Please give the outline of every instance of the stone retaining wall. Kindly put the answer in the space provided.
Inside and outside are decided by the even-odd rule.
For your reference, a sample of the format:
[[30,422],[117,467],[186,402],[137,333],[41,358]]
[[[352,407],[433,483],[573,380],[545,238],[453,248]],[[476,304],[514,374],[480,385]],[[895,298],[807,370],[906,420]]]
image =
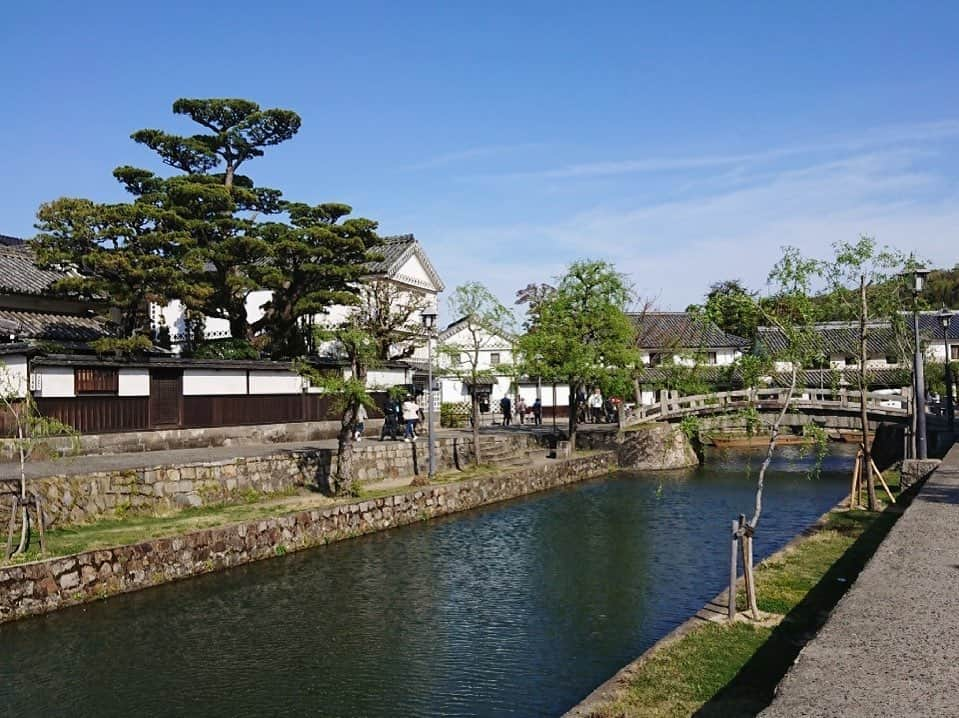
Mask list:
[[[285,451],[263,456],[235,458],[221,461],[89,473],[65,474],[30,480],[29,488],[42,498],[47,526],[62,526],[87,523],[129,512],[163,512],[178,508],[241,500],[250,492],[264,493],[281,492],[304,486],[325,487],[336,461],[335,451],[328,449]],[[355,471],[360,483],[426,474],[427,452],[425,440],[415,443],[370,441],[356,444]],[[471,437],[437,439],[437,467],[440,471],[469,465],[473,455]],[[506,436],[483,436],[481,446],[508,455],[524,456],[538,445],[535,437],[526,433]],[[0,507],[0,525],[6,526],[10,506],[5,501]]]
[[537,465],[502,475],[428,487],[390,496],[195,532],[178,537],[153,540],[134,545],[81,553],[73,556],[0,569],[0,622],[43,613],[105,597],[239,565],[318,545],[470,509],[583,480],[617,468],[614,452],[601,452],[560,462]]

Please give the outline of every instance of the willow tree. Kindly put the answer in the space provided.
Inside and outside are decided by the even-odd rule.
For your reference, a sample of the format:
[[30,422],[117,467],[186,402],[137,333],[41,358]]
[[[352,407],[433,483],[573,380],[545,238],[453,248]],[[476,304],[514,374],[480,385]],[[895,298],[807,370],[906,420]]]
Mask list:
[[518,345],[526,374],[558,378],[568,383],[570,395],[569,438],[574,450],[576,445],[578,392],[592,383],[603,384],[613,383],[615,376],[629,375],[640,359],[636,345],[635,325],[626,312],[633,295],[625,277],[604,261],[582,260],[571,264],[559,280],[555,291],[547,294],[538,302],[528,330],[519,340]]
[[[744,380],[754,385],[758,383],[758,375],[768,367],[777,368],[788,377],[784,402],[768,427],[766,451],[757,476],[752,512],[748,519],[743,515],[735,524],[734,537],[741,547],[748,604],[755,618],[759,617],[753,569],[752,538],[758,530],[764,507],[765,479],[776,449],[783,422],[792,405],[799,378],[817,359],[819,352],[819,339],[815,329],[815,311],[811,298],[812,286],[820,268],[817,261],[804,258],[798,250],[787,247],[768,277],[769,294],[764,297],[740,293],[736,300],[741,305],[735,310],[743,316],[756,317],[776,335],[775,340],[757,341],[759,358],[742,362]],[[735,613],[735,571],[733,571],[729,588],[730,618]],[[755,407],[750,404],[746,411],[747,426],[754,428],[758,426],[754,415]],[[707,301],[704,311],[707,318],[714,319],[709,312],[718,308]],[[734,553],[732,569],[735,569],[736,558]],[[825,436],[818,436],[821,443]]]

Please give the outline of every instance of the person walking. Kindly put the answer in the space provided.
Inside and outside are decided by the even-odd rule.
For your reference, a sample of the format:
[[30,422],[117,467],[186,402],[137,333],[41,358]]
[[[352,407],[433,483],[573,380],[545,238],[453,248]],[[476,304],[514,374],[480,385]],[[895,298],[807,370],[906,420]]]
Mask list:
[[518,396],[516,402],[516,414],[520,425],[523,425],[525,423],[525,419],[527,408],[524,398],[522,396]]
[[588,402],[592,423],[601,423],[603,419],[603,397],[599,387],[595,387],[593,392],[589,397]]
[[534,401],[532,407],[532,411],[534,424],[538,426],[542,425],[542,405],[541,401],[538,396]]
[[415,442],[416,438],[414,429],[419,415],[419,408],[411,396],[408,395],[402,406],[402,414],[405,426],[404,442]]
[[500,407],[503,419],[502,420],[503,427],[511,425],[512,403],[508,395],[504,395],[500,402]]
[[361,403],[357,409],[354,436],[355,441],[361,442],[365,427],[365,422],[368,417],[366,407]]

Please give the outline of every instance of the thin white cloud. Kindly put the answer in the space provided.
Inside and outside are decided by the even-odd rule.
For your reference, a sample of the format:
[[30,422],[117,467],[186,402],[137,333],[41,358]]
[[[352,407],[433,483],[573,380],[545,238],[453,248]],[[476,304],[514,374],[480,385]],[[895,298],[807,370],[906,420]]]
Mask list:
[[848,153],[862,151],[871,147],[932,142],[959,137],[959,120],[945,120],[936,122],[893,126],[870,129],[854,137],[841,138],[823,142],[778,147],[754,152],[678,157],[667,157],[602,161],[570,164],[560,167],[536,170],[511,172],[494,175],[482,175],[482,179],[574,179],[633,174],[665,173],[739,165],[755,165],[793,157],[823,153]]
[[[783,245],[796,245],[809,255],[828,256],[833,241],[854,239],[861,233],[873,234],[879,242],[925,257],[935,266],[952,266],[959,261],[959,181],[938,169],[953,150],[943,147],[939,153],[926,146],[919,148],[892,147],[788,169],[765,168],[748,178],[745,186],[712,189],[697,196],[631,206],[621,200],[615,207],[599,203],[544,223],[525,221],[512,224],[436,229],[430,233],[449,242],[440,253],[439,268],[449,286],[479,278],[505,301],[511,301],[515,290],[533,281],[550,281],[568,262],[585,257],[608,259],[629,275],[643,296],[659,296],[662,307],[678,309],[699,300],[712,282],[739,277],[755,288],[761,288]],[[952,138],[953,132],[944,127],[940,137]]]
[[515,153],[543,146],[538,143],[526,143],[524,144],[508,144],[481,146],[445,153],[402,167],[403,170],[423,170],[441,167],[476,159]]

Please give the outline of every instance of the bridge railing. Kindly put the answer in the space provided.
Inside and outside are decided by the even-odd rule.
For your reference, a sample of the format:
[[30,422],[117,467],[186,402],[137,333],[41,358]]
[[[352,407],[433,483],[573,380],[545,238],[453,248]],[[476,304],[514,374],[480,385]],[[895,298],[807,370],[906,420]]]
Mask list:
[[790,394],[789,388],[766,388],[762,389],[747,389],[688,396],[672,396],[666,391],[660,401],[654,404],[636,406],[632,415],[625,421],[628,425],[695,414],[721,413],[754,405],[761,409],[781,409],[787,401],[798,409],[828,408],[851,412],[860,411],[863,401],[871,414],[908,415],[911,410],[911,402],[908,394],[892,394],[877,392],[862,392],[845,389],[834,390],[830,388],[798,388]]

